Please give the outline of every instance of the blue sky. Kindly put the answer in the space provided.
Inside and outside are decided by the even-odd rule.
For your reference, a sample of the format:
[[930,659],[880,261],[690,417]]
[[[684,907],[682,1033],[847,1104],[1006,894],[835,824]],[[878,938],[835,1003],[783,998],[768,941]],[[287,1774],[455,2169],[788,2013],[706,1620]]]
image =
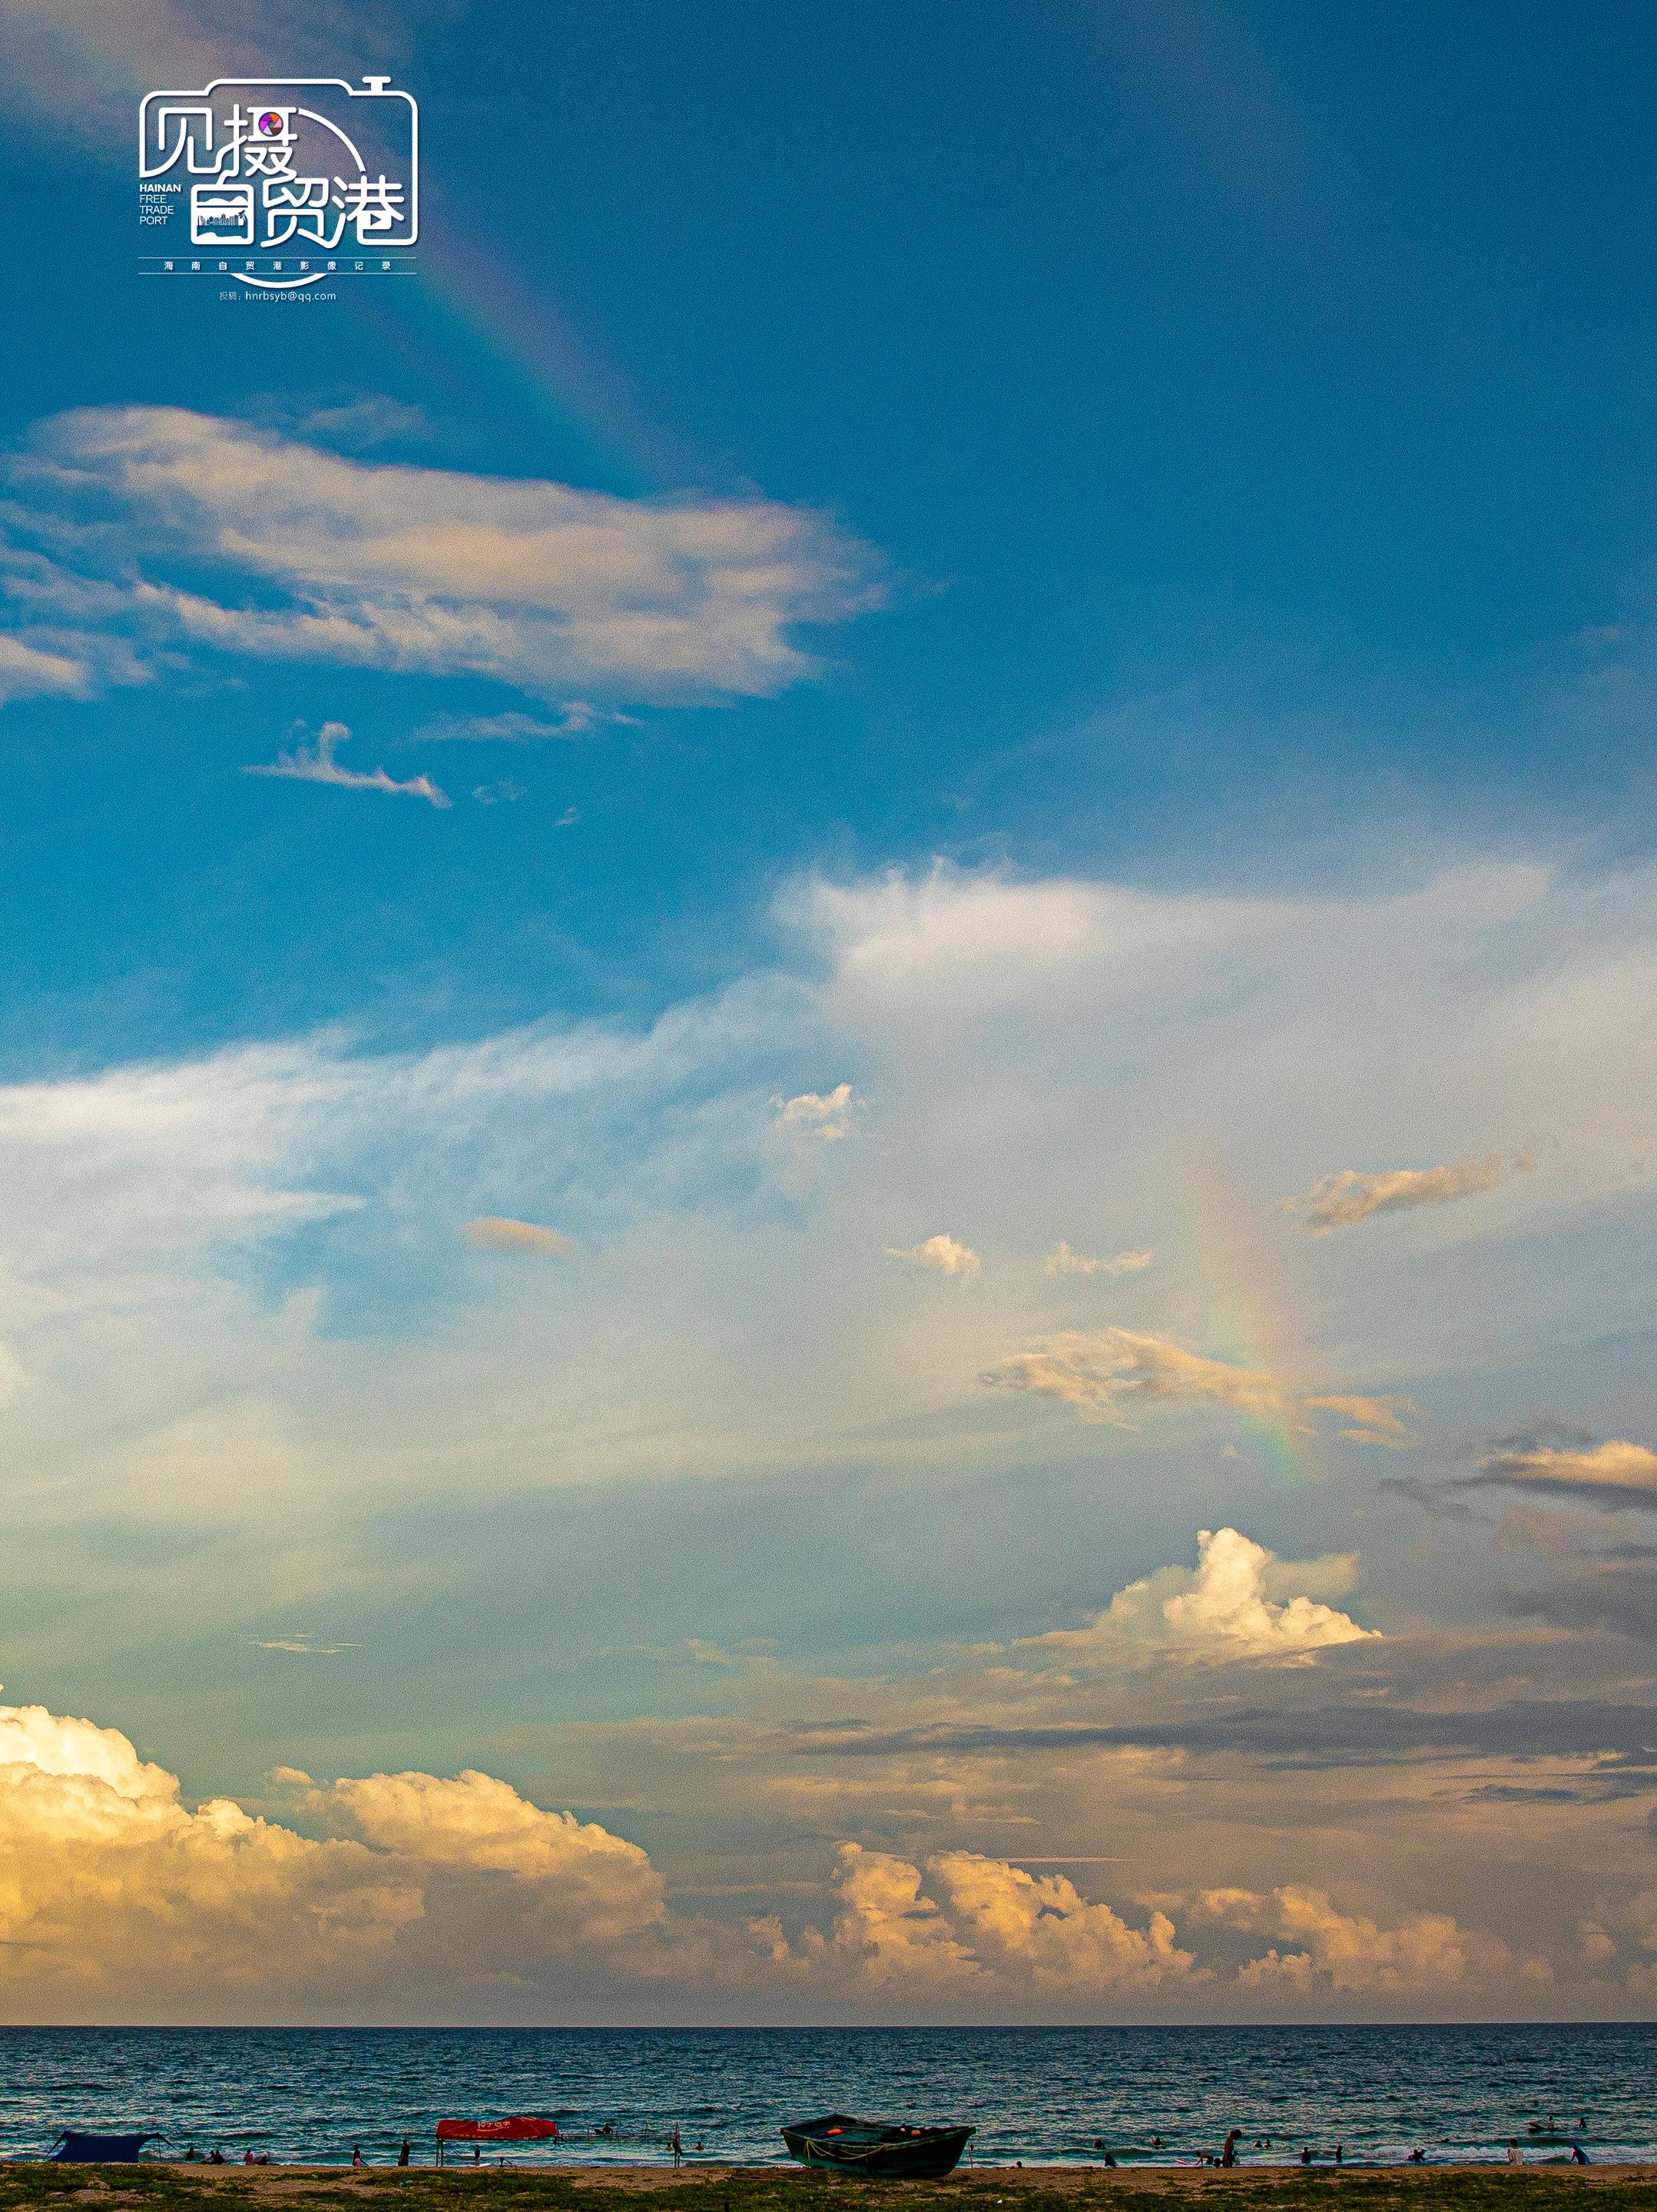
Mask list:
[[[1623,838],[1639,720],[1603,696],[1649,588],[1648,301],[1636,270],[1654,210],[1640,90],[1651,32],[1633,10],[1592,11],[1529,40],[1510,19],[1406,10],[1375,35],[1284,10],[1041,9],[926,13],[721,10],[691,31],[672,11],[597,11],[577,40],[560,19],[401,22],[425,106],[430,232],[499,273],[460,284],[460,312],[419,298],[258,319],[133,278],[125,162],[33,131],[13,143],[6,188],[26,231],[72,240],[21,262],[15,325],[53,338],[16,349],[3,404],[10,434],[69,406],[164,404],[289,420],[384,389],[424,426],[381,455],[645,494],[745,486],[830,511],[889,563],[889,607],[818,639],[827,675],[764,702],[656,715],[598,744],[482,748],[461,773],[525,784],[528,803],[416,823],[227,781],[298,720],[341,720],[401,772],[422,765],[408,738],[457,689],[367,672],[270,667],[240,693],[207,681],[124,701],[116,729],[63,704],[20,704],[9,832],[23,867],[63,832],[64,781],[77,793],[73,861],[33,869],[43,948],[23,915],[14,953],[76,1000],[99,978],[137,1043],[219,1033],[240,1004],[258,1026],[342,1012],[410,967],[526,1008],[591,977],[613,945],[633,989],[672,945],[722,945],[776,867],[839,852],[853,864],[947,850],[1040,866],[1105,865],[1146,881],[1347,870],[1378,817],[1426,836]],[[310,943],[290,923],[294,882],[310,885]],[[498,282],[505,309],[467,313]],[[547,834],[571,804],[581,834]]]
[[[128,1820],[204,1957],[236,1949],[256,1859],[297,1929],[288,1978],[234,1997],[252,2016],[476,2019],[1637,2012],[1657,1971],[1649,1735],[1652,689],[1653,22],[1634,8],[1393,9],[1370,21],[1259,4],[503,9],[292,0],[231,34],[190,0],[15,0],[0,14],[13,341],[0,398],[0,1374],[14,1473],[0,1811],[38,1877],[8,1943],[69,1924],[51,1873]],[[252,70],[395,76],[421,100],[426,217],[416,276],[277,304],[139,277],[131,137],[142,93]],[[87,1990],[88,2016],[228,2003],[122,1925],[135,1979]],[[471,1961],[461,1884],[504,1874],[525,1899],[506,1957]],[[3,1974],[9,2017],[49,2004],[50,1946]]]

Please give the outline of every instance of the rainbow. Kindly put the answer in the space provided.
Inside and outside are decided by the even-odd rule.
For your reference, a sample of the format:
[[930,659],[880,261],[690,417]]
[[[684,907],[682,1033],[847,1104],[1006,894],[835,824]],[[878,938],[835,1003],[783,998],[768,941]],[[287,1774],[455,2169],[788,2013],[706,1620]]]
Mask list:
[[[1170,1159],[1171,1178],[1193,1278],[1200,1286],[1206,1318],[1205,1341],[1193,1349],[1278,1376],[1302,1377],[1308,1372],[1307,1347],[1281,1257],[1254,1211],[1241,1204],[1223,1164],[1216,1156],[1191,1154]],[[1287,1406],[1279,1419],[1247,1418],[1269,1465],[1286,1480],[1298,1483],[1311,1479],[1310,1436]]]

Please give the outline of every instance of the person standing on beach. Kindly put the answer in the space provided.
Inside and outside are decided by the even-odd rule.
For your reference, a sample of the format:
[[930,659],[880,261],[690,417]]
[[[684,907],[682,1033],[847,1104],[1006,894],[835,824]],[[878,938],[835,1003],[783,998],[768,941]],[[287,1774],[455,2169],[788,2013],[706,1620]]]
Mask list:
[[1511,2166],[1520,2166],[1524,2163],[1522,2154],[1517,2138],[1508,2140],[1506,2154],[1506,2163]]
[[360,2144],[354,2145],[351,2163],[353,2169],[361,2169],[364,2164]]
[[411,2146],[409,2139],[404,2139],[401,2144],[396,2163],[400,2167],[407,2167],[410,2165]]
[[1237,2163],[1236,2144],[1241,2138],[1241,2130],[1233,2127],[1225,2137],[1221,2154],[1217,2162],[1222,2167],[1229,2168],[1235,2166]]
[[679,2125],[675,2124],[670,2139],[673,2170],[680,2170],[683,2161],[683,2150],[682,2134]]
[[1300,2163],[1304,2166],[1309,2166],[1313,2162],[1313,2154],[1308,2146],[1303,2146],[1300,2157]]

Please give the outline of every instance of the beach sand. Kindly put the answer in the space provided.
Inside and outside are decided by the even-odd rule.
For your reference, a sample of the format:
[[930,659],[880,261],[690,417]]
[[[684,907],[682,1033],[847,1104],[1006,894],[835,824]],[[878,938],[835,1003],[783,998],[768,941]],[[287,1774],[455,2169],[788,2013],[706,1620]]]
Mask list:
[[1135,2195],[1237,2194],[1304,2203],[1336,2191],[1355,2200],[1353,2209],[1484,2204],[1566,2191],[1617,2189],[1632,2212],[1657,2212],[1657,2165],[1528,2166],[1518,2171],[1499,2165],[1398,2166],[1242,2165],[1237,2167],[1051,2166],[964,2167],[943,2181],[892,2183],[785,2166],[688,2165],[677,2174],[669,2164],[615,2165],[392,2166],[221,2166],[146,2160],[142,2166],[80,2167],[21,2160],[0,2166],[0,2209],[71,2203],[179,2208],[198,2198],[249,2208],[284,2203],[354,2212],[365,2198],[391,2199],[385,2212],[433,2212],[471,2192],[530,2211],[584,2201],[582,2212],[598,2212],[642,2193],[665,2192],[682,2212],[787,2212],[829,2195],[900,2196],[907,2203],[976,2212],[1022,2200],[1031,2212],[1041,2203],[1062,2207]]

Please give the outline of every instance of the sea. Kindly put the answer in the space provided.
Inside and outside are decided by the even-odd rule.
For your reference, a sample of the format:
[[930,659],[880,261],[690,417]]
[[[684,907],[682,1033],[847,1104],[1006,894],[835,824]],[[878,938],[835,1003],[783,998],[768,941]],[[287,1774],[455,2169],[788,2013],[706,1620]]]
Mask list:
[[1107,2147],[1121,2163],[1188,2163],[1240,2127],[1245,2162],[1295,2162],[1307,2146],[1323,2164],[1341,2147],[1346,2163],[1399,2163],[1418,2147],[1429,2162],[1501,2160],[1514,2136],[1529,2160],[1563,2160],[1579,2140],[1593,2162],[1657,2158],[1657,2024],[1600,2026],[645,2029],[0,2029],[0,2155],[40,2157],[61,2129],[159,2131],[146,2157],[264,2154],[280,2161],[386,2163],[408,2140],[416,2164],[432,2160],[436,2121],[532,2113],[558,2120],[559,2144],[507,2148],[508,2164],[659,2160],[677,2125],[690,2162],[786,2160],[780,2124],[826,2113],[976,2125],[970,2158],[977,2164],[1099,2162]]

